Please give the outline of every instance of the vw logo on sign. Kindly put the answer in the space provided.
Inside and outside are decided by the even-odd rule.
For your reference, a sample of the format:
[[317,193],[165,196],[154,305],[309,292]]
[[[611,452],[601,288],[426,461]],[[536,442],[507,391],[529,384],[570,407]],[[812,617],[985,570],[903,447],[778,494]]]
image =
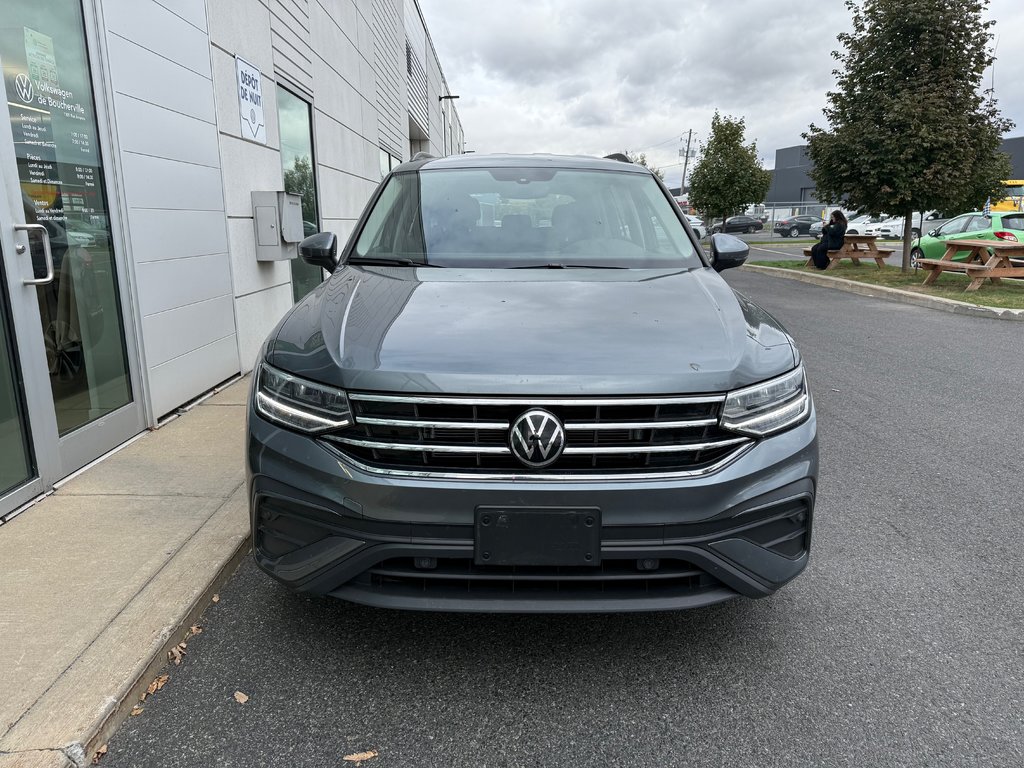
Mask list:
[[24,73],[19,73],[15,79],[15,84],[16,90],[20,99],[27,104],[31,104],[33,99],[34,91],[32,83],[28,75]]
[[510,432],[510,447],[514,456],[527,467],[540,468],[550,465],[560,457],[565,446],[565,432],[563,426],[556,416],[542,409],[535,409],[523,413],[513,422]]

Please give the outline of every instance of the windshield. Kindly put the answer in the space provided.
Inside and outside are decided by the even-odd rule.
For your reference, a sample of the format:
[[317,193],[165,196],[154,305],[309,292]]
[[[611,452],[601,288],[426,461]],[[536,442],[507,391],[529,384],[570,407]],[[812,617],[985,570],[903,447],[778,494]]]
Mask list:
[[389,180],[358,239],[351,261],[387,261],[449,267],[586,267],[629,268],[696,267],[703,266],[669,199],[651,175],[626,172],[539,168],[431,170],[396,174]]

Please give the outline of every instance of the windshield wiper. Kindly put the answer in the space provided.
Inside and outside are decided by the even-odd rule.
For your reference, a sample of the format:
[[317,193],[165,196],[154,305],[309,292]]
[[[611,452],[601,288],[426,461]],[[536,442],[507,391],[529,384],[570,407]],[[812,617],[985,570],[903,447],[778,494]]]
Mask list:
[[425,263],[406,258],[388,258],[366,257],[356,257],[348,260],[347,264],[360,265],[400,266],[443,268],[441,265]]
[[615,265],[568,264],[562,263],[549,263],[545,264],[538,264],[524,265],[509,267],[509,269],[628,269],[628,267]]

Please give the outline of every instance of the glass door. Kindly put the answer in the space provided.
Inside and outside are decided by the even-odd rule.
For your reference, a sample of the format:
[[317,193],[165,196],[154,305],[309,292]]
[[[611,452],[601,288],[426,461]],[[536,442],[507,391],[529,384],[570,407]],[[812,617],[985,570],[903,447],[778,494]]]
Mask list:
[[[0,458],[0,500],[30,483],[37,475],[32,451],[24,393],[24,389],[13,336],[7,287],[2,270],[0,270]],[[39,488],[33,488],[29,494],[21,494],[31,497]],[[0,505],[0,518],[7,511]],[[0,242],[0,256],[5,245]]]
[[14,339],[23,376],[27,419],[37,474],[47,486],[143,429],[143,416],[136,400],[122,305],[122,287],[116,217],[110,207],[83,10],[79,3],[56,0],[6,0],[0,31],[0,58],[8,119],[0,121],[0,169],[5,183],[0,208],[10,320],[7,336]]

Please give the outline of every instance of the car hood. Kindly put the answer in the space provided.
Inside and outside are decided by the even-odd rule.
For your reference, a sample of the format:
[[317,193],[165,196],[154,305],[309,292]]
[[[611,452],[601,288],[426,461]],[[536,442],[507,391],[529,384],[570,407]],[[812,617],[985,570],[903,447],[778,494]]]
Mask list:
[[360,267],[344,267],[290,311],[267,343],[266,358],[270,364],[310,379],[352,390],[489,394],[633,394],[717,392],[744,386],[787,371],[797,363],[789,335],[766,311],[736,293],[712,270],[704,268],[685,270],[515,270]]

